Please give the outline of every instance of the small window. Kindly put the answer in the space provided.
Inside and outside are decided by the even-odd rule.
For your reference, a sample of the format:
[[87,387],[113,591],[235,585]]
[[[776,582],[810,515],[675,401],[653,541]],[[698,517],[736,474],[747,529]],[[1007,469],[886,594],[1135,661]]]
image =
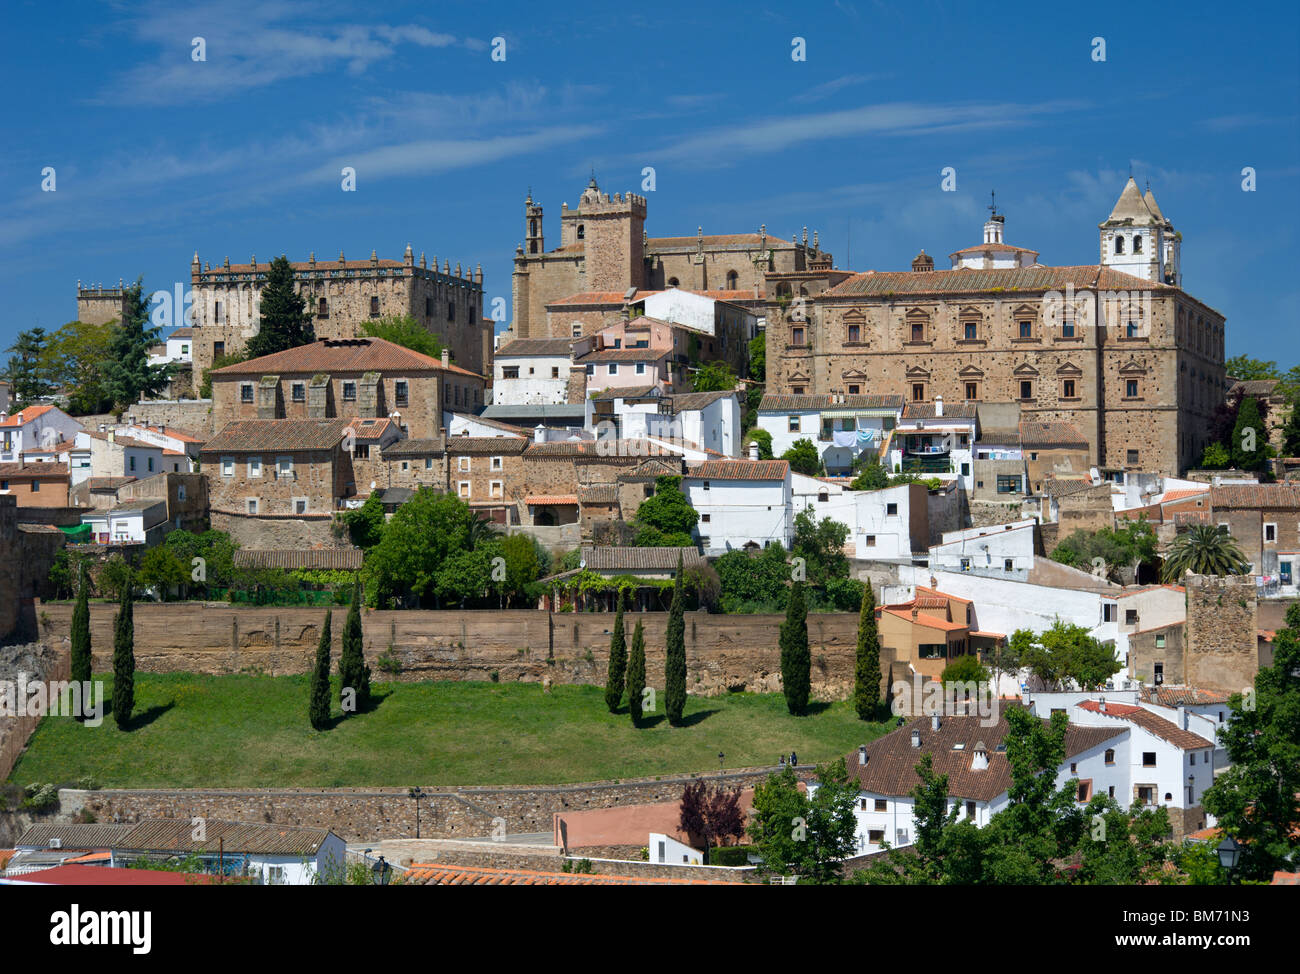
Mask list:
[[887,503],[886,510],[886,516],[897,516],[898,512],[898,503]]
[[451,322],[455,320],[456,306],[454,302],[448,302],[447,309],[447,321]]
[[911,325],[911,342],[916,343],[922,343],[924,340],[924,326],[918,322]]
[[1025,400],[1033,399],[1033,390],[1032,381],[1028,380],[1022,380],[1020,383],[1020,399]]
[[291,400],[298,403],[304,402],[306,398],[305,393],[305,384],[301,382],[295,382],[291,384]]
[[559,379],[559,367],[554,365],[551,369],[551,379]]
[[221,472],[223,477],[234,477],[235,461],[233,457],[223,457],[221,460]]
[[247,475],[249,478],[262,477],[261,461],[261,457],[249,457],[247,463]]
[[1075,322],[1071,319],[1065,319],[1062,324],[1062,338],[1071,338],[1075,337]]
[[1126,337],[1131,338],[1136,338],[1138,335],[1138,325],[1133,321],[1131,320],[1127,322],[1126,329]]
[[998,494],[1020,493],[1022,485],[1022,478],[1018,475],[998,475],[996,490]]
[[1143,752],[1142,757],[1142,767],[1155,767],[1157,762],[1156,756],[1156,752]]
[[964,336],[965,340],[972,341],[976,340],[977,336],[977,325],[973,322],[968,322],[964,324]]
[[855,324],[847,325],[847,341],[851,343],[858,343],[860,340],[861,331],[860,330],[860,325]]
[[923,383],[915,383],[912,387],[912,400],[915,402],[920,402],[925,400],[925,388]]
[[471,472],[471,458],[468,456],[462,456],[458,458],[458,472]]
[[1071,399],[1076,397],[1076,387],[1075,380],[1071,379],[1067,379],[1063,381],[1062,396],[1067,399]]
[[252,383],[241,383],[240,388],[240,399],[242,403],[250,403],[254,402],[254,387]]
[[1032,338],[1032,321],[1026,320],[1021,320],[1019,323],[1019,337],[1022,339],[1028,339]]
[[1264,542],[1276,542],[1276,523],[1266,523],[1264,526]]
[[646,370],[646,363],[642,362],[638,362],[636,365],[636,369],[635,371],[637,375],[644,375]]
[[394,389],[395,402],[397,406],[404,406],[408,405],[409,399],[409,389],[407,381],[400,380],[395,382]]
[[1014,571],[1014,559],[1008,558],[1004,560],[1004,572],[1010,572]]
[[346,381],[342,383],[342,390],[343,398],[345,402],[355,401],[357,397],[357,387],[355,382],[351,381]]
[[711,514],[701,514],[701,523],[711,523]]
[[1155,635],[1155,648],[1166,648],[1166,635]]
[[874,799],[874,811],[879,812],[887,812],[887,799]]
[[788,418],[788,432],[800,432],[800,417],[796,416],[792,416]]
[[503,366],[501,378],[511,380],[520,378],[520,370],[519,366]]
[[969,401],[978,400],[978,384],[975,382],[967,382],[965,385],[965,399]]
[[328,300],[324,297],[321,297],[318,302],[318,311],[317,316],[320,318],[329,318]]
[[571,327],[571,336],[576,339],[582,337],[582,324],[574,322]]
[[706,480],[702,482],[702,488],[705,492],[710,490],[710,481]]
[[503,482],[499,480],[490,481],[490,497],[498,499],[503,497]]
[[296,499],[294,502],[294,510],[295,514],[307,514],[307,499]]
[[430,458],[425,458],[424,465],[425,470],[433,470],[433,460],[430,456]]
[[277,468],[277,477],[290,477],[293,473],[293,460],[289,457],[278,457],[276,462]]
[[1139,394],[1139,384],[1137,379],[1130,379],[1126,381],[1126,397],[1131,398],[1137,398]]
[[618,365],[615,363],[610,363],[608,366],[608,374],[612,376],[618,374]]
[[375,318],[380,317],[380,302],[378,296],[372,296],[370,299],[370,317]]
[[132,472],[136,470],[136,457],[132,455],[129,459],[129,468]]
[[154,469],[154,458],[150,456],[147,460],[147,470],[152,473]]
[[804,343],[804,328],[800,326],[792,327],[791,334],[791,344],[795,346],[802,346]]
[[1138,613],[1136,609],[1126,609],[1125,614],[1125,625],[1133,625],[1137,623]]
[[1114,749],[1109,748],[1104,751],[1104,763],[1107,765],[1113,765],[1115,762],[1115,753]]
[[856,384],[850,384],[847,388],[848,394],[852,395],[856,395],[860,393],[860,386]]
[[876,546],[876,535],[865,535],[865,546],[870,547]]
[[177,501],[185,501],[187,498],[186,488],[184,484],[179,484],[177,487]]
[[490,469],[493,471],[501,471],[503,468],[503,458],[499,456],[490,458]]
[[33,479],[31,483],[31,492],[39,492],[41,484],[38,479]]
[[1139,451],[1135,449],[1130,449],[1126,451],[1127,463],[1130,464],[1137,464],[1139,461]]
[[258,506],[259,502],[258,499],[250,498],[247,501],[247,513],[255,516],[258,512]]

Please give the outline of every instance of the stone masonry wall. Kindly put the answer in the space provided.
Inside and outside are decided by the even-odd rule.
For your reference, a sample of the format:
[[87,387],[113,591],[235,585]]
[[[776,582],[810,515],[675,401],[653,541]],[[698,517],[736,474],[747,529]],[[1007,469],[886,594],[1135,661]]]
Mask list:
[[1186,641],[1184,652],[1186,682],[1191,685],[1236,693],[1252,685],[1259,667],[1258,630],[1259,626],[1256,587],[1252,576],[1188,576],[1184,581],[1187,597]]
[[[501,682],[539,682],[545,677],[560,683],[604,685],[612,616],[607,613],[550,613],[534,610],[366,610],[363,614],[364,649],[371,664],[391,646],[402,667],[399,680],[489,680],[494,672]],[[307,672],[313,660],[323,609],[234,607],[216,603],[138,604],[135,609],[137,667],[144,672],[232,673],[253,671],[279,675]],[[712,615],[696,612],[685,615],[689,693],[700,695],[718,694],[733,689],[772,693],[780,688],[779,615]],[[821,699],[843,699],[853,685],[857,613],[814,614],[808,616],[814,694]],[[625,620],[629,634],[638,618],[645,625],[649,685],[663,687],[663,652],[667,612],[647,612]],[[91,605],[91,629],[97,667],[109,667],[115,605]],[[42,605],[50,620],[45,635],[57,645],[69,636],[71,603]],[[887,672],[890,654],[882,652],[882,672]],[[342,625],[334,626],[335,640],[341,639]]]

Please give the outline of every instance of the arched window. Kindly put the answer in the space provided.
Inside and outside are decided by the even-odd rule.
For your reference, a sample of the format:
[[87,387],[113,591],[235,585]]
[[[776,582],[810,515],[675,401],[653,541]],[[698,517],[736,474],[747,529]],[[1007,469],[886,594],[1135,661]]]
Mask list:
[[1119,255],[1124,253],[1124,240],[1123,236],[1116,236],[1115,241],[1115,254]]
[[530,253],[535,254],[538,252],[536,239],[535,240],[530,241]]
[[678,278],[672,277],[667,282],[669,287],[673,287],[675,288],[679,286],[679,282]]
[[372,296],[370,300],[370,317],[378,317],[380,313],[380,304],[378,296]]
[[531,219],[529,223],[529,236],[537,236],[537,223],[535,219]]
[[1135,235],[1133,239],[1132,253],[1137,254],[1142,252],[1142,237],[1139,235]]
[[828,491],[824,490],[819,491],[817,499],[819,503],[827,503],[829,498]]
[[585,225],[579,224],[577,228],[577,239],[581,240],[585,239]]
[[734,270],[728,270],[726,277],[726,286],[728,290],[734,290],[738,289],[738,273]]

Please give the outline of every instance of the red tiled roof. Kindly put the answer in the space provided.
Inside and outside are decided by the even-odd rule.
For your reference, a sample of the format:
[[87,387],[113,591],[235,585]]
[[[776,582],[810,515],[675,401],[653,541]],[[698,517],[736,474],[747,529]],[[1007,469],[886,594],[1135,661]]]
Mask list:
[[1183,499],[1194,497],[1199,497],[1209,493],[1210,489],[1207,485],[1207,487],[1198,489],[1178,489],[1167,491],[1163,494],[1159,503],[1164,504]]
[[1086,449],[1089,445],[1086,437],[1074,424],[1066,422],[1046,422],[1025,420],[1020,422],[1019,429],[1022,445],[1026,447],[1073,447]]
[[720,880],[682,877],[678,878],[634,877],[593,873],[571,873],[434,863],[430,864],[413,864],[405,874],[404,881],[410,885],[745,885]]
[[216,877],[204,874],[181,873],[150,869],[116,868],[83,864],[67,864],[24,874],[20,878],[24,882],[66,886],[180,886],[213,883]]
[[998,290],[1010,293],[1013,299],[1017,290],[1029,294],[1040,291],[1063,290],[1070,284],[1077,290],[1129,290],[1178,292],[1177,288],[1123,273],[1102,265],[1080,265],[1075,266],[993,269],[983,270],[965,269],[922,272],[902,271],[872,271],[856,274],[824,293],[817,299],[863,296],[887,296],[891,294],[982,293]]
[[558,306],[577,305],[604,304],[616,305],[621,308],[624,304],[624,292],[604,291],[581,292],[547,303],[546,308]]
[[766,249],[787,249],[797,246],[792,242],[771,234],[764,235],[757,233],[735,234],[649,238],[646,242],[646,251],[652,251],[657,249],[681,247],[698,247],[701,239],[706,249],[712,246],[727,246],[750,245],[756,247],[762,246]]
[[203,447],[202,454],[236,451],[312,451],[333,449],[340,444],[350,421],[345,419],[279,419],[275,420],[244,420],[230,423]]
[[1037,256],[1039,252],[1033,250],[1000,243],[985,243],[958,250],[949,255],[951,259],[966,254],[989,252],[996,253],[1028,253]]
[[7,417],[4,421],[0,423],[0,427],[18,427],[30,422],[55,408],[53,405],[44,404],[27,407]]
[[1270,885],[1277,886],[1289,885],[1294,886],[1300,886],[1300,872],[1288,872],[1279,870],[1274,872]]
[[445,450],[450,455],[479,454],[519,454],[529,447],[530,441],[527,437],[517,436],[483,437],[463,436],[448,436],[445,441]]
[[1263,508],[1300,510],[1300,484],[1276,483],[1272,484],[1232,485],[1211,488],[1211,505],[1216,511],[1230,508],[1243,509],[1258,509]]
[[64,478],[68,477],[68,465],[60,462],[41,462],[31,463],[17,462],[15,463],[0,463],[0,476],[9,479],[31,479]]
[[529,505],[545,506],[550,505],[578,505],[578,499],[576,495],[529,495],[524,498],[524,502]]
[[1153,687],[1144,686],[1138,691],[1143,700],[1171,707],[1182,705],[1203,705],[1224,704],[1228,702],[1230,695],[1222,691],[1193,687],[1175,686],[1167,684]]
[[690,468],[689,476],[693,479],[726,480],[750,480],[783,481],[789,473],[789,462],[784,460],[729,460],[711,460],[699,462]]
[[478,374],[452,364],[444,367],[440,359],[436,359],[380,338],[366,337],[337,340],[322,340],[220,368],[211,373],[213,377],[225,378],[274,374],[308,374],[342,372],[423,372],[448,371],[481,378]]
[[1207,749],[1214,746],[1212,742],[1196,734],[1181,728],[1169,721],[1138,706],[1119,704],[1108,702],[1103,712],[1099,701],[1085,700],[1076,705],[1081,709],[1117,719],[1130,721],[1178,748],[1185,750]]

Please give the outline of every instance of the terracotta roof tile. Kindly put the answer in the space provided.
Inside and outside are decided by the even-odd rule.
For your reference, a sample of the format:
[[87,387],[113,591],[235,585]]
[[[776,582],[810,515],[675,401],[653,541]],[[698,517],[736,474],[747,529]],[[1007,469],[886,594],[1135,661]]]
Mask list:
[[1072,447],[1087,449],[1089,445],[1087,439],[1074,424],[1066,422],[1047,422],[1024,420],[1018,425],[1022,446],[1043,448],[1058,447]]
[[0,463],[0,476],[9,479],[55,479],[68,477],[68,464],[58,462],[37,462],[33,463],[18,462],[14,463]]
[[279,419],[275,420],[244,420],[230,423],[204,445],[203,454],[236,451],[310,451],[329,450],[339,446],[350,421],[346,419]]
[[833,398],[828,394],[812,394],[798,395],[768,394],[763,396],[758,407],[760,411],[780,410],[784,411],[797,410],[795,411],[830,409],[902,409],[905,401],[901,395],[845,395]]
[[1285,509],[1300,510],[1300,484],[1277,483],[1273,484],[1233,485],[1211,488],[1211,505],[1216,511],[1233,508],[1240,509]]
[[1154,735],[1183,750],[1193,750],[1213,748],[1213,742],[1181,728],[1169,721],[1138,706],[1107,703],[1105,712],[1101,710],[1101,705],[1098,701],[1088,700],[1078,704],[1080,709],[1099,714],[1119,720],[1127,720],[1145,729]]
[[255,568],[279,568],[289,570],[332,570],[355,571],[362,567],[363,553],[360,549],[352,548],[317,549],[253,549],[239,548],[233,554],[234,567]]
[[690,467],[688,476],[694,479],[721,480],[745,480],[784,481],[789,473],[789,462],[785,460],[735,460],[727,459],[702,461]]
[[446,438],[446,452],[450,455],[489,454],[519,454],[529,447],[531,441],[527,438],[514,436],[490,437],[450,436]]
[[615,885],[632,886],[657,885],[743,885],[722,880],[691,878],[687,874],[681,878],[635,877],[594,873],[565,873],[498,867],[460,866],[452,864],[434,863],[430,864],[413,864],[405,873],[405,882],[409,885],[510,885],[547,886],[570,885],[593,886]]
[[1177,288],[1133,276],[1099,265],[978,270],[968,269],[923,272],[893,271],[858,273],[827,291],[818,299],[861,296],[887,296],[891,294],[979,293],[997,290],[1031,293],[1052,290],[1063,290],[1069,284],[1077,290],[1132,290],[1177,292]]
[[0,423],[0,427],[7,428],[16,428],[34,420],[54,409],[53,405],[44,404],[27,407],[8,416],[4,421]]
[[573,340],[569,338],[549,338],[547,339],[516,339],[497,349],[495,353],[495,359],[511,357],[563,356],[568,357],[572,350]]
[[440,360],[379,338],[353,338],[338,340],[323,340],[220,368],[211,373],[215,378],[227,378],[276,374],[302,374],[379,371],[407,373],[449,371],[469,376],[482,377],[477,374],[453,364],[444,367]]
[[581,550],[587,569],[595,571],[675,571],[680,554],[684,570],[702,564],[705,560],[695,547],[636,547],[584,545]]
[[535,506],[578,506],[578,495],[529,495],[524,498],[525,504]]

